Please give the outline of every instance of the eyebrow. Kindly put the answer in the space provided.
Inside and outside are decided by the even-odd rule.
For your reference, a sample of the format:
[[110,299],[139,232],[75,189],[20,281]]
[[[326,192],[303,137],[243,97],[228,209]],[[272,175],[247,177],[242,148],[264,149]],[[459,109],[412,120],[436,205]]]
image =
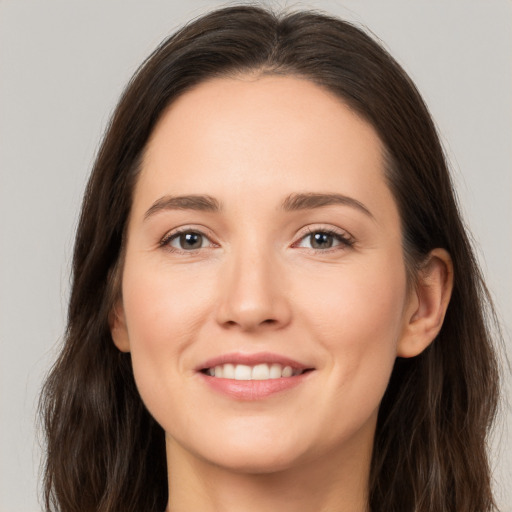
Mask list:
[[368,208],[361,202],[351,197],[335,193],[297,193],[289,195],[283,202],[282,209],[288,212],[302,210],[319,208],[332,205],[342,205],[351,207],[356,209],[373,219],[374,217]]
[[174,196],[166,195],[156,201],[146,212],[144,216],[144,221],[158,212],[165,210],[194,210],[210,212],[220,212],[222,209],[221,203],[216,199],[207,195],[196,195]]
[[[293,193],[286,197],[281,206],[282,211],[289,212],[319,208],[332,205],[342,205],[352,207],[360,211],[369,217],[374,218],[372,214],[364,204],[353,198],[341,194],[333,193]],[[211,196],[207,195],[192,195],[176,196],[166,195],[157,200],[146,212],[144,216],[144,221],[160,211],[171,210],[193,210],[217,213],[222,211],[222,205],[218,200]]]

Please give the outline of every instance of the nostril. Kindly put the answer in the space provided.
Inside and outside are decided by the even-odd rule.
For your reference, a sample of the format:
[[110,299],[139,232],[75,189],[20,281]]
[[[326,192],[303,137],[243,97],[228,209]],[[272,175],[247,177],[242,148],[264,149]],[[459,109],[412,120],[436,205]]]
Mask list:
[[[267,319],[260,322],[259,325],[272,325],[272,326],[278,323],[278,321],[274,319]],[[233,320],[229,320],[225,322],[225,325],[229,326],[229,327],[238,325],[238,322]]]

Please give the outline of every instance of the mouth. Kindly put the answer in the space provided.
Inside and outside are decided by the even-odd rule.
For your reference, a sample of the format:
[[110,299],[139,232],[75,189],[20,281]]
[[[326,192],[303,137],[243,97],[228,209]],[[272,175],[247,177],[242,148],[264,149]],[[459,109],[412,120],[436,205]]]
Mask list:
[[240,353],[225,354],[205,361],[197,370],[201,373],[216,380],[219,379],[241,381],[265,381],[283,379],[292,379],[298,377],[314,370],[312,367],[287,357],[272,353],[267,352],[254,354]]
[[216,392],[235,400],[245,402],[264,399],[302,386],[300,384],[309,380],[309,376],[315,368],[281,355],[266,352],[253,354],[241,353],[225,354],[208,360],[195,369],[202,378],[203,382]]
[[313,370],[312,368],[300,368],[278,363],[261,363],[253,365],[228,363],[224,363],[204,368],[200,370],[203,374],[219,379],[231,379],[241,381],[261,381],[295,377]]

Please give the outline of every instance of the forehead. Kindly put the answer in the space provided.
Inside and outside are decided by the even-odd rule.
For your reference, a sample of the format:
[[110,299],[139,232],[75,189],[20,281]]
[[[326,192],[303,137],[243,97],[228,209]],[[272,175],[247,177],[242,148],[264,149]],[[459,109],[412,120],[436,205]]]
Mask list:
[[263,194],[268,202],[273,196],[276,201],[294,191],[337,192],[351,195],[363,201],[383,193],[392,202],[384,177],[383,146],[374,129],[334,94],[309,81],[295,77],[266,75],[260,77],[218,78],[203,82],[174,101],[163,114],[148,142],[135,195],[135,202],[142,198],[146,204],[164,194],[188,194],[231,195],[233,199],[257,202],[257,194]]

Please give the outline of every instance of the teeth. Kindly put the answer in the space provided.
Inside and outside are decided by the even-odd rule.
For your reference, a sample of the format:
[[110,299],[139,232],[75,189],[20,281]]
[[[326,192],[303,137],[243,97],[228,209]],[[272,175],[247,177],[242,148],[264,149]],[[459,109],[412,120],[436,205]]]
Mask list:
[[234,376],[235,380],[251,380],[252,374],[252,370],[250,366],[243,365],[239,364],[241,365],[236,365],[235,370],[235,374]]
[[268,365],[266,364],[260,364],[255,366],[254,366],[252,370],[252,380],[268,380],[270,376],[270,370]]
[[284,366],[282,373],[282,377],[291,377],[293,373],[293,371],[291,367],[290,366],[286,366],[285,368]]
[[270,368],[270,378],[280,378],[282,375],[282,369],[281,365],[277,364],[272,364]]
[[214,368],[210,368],[205,372],[209,375],[218,378],[241,380],[263,380],[292,377],[301,374],[302,370],[294,370],[289,366],[285,366],[275,363],[270,365],[265,363],[251,366],[241,364],[235,365],[228,363],[227,364],[215,366]]
[[235,377],[235,366],[232,364],[226,364],[222,366],[223,370],[222,376],[225,378],[230,379],[234,379]]

